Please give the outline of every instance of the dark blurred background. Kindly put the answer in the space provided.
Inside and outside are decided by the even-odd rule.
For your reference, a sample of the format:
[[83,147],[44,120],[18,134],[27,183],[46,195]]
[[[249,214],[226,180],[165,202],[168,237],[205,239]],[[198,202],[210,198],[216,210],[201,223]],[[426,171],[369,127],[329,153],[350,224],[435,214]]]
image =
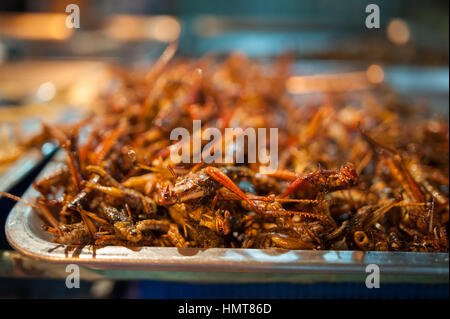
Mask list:
[[[25,56],[79,56],[126,57],[134,59],[153,54],[150,49],[157,50],[157,43],[169,40],[181,28],[179,54],[195,57],[210,52],[225,53],[237,49],[253,56],[272,56],[287,50],[293,50],[299,58],[378,60],[395,63],[436,64],[448,64],[449,35],[448,0],[421,1],[401,0],[394,1],[384,0],[372,1],[350,0],[345,1],[317,0],[296,1],[240,0],[217,1],[201,0],[182,1],[178,0],[136,0],[131,2],[118,0],[77,0],[50,1],[46,0],[3,0],[0,4],[0,39],[4,58],[17,58]],[[38,19],[35,23],[23,19],[5,20],[19,13],[52,13],[61,16],[69,3],[79,4],[81,27],[74,32],[58,29],[57,19],[43,23]],[[375,3],[380,7],[381,29],[366,29],[364,22],[367,15],[364,8],[371,3]],[[18,28],[22,28],[22,32],[8,30],[7,22],[13,23]],[[150,18],[166,18],[158,21]]]

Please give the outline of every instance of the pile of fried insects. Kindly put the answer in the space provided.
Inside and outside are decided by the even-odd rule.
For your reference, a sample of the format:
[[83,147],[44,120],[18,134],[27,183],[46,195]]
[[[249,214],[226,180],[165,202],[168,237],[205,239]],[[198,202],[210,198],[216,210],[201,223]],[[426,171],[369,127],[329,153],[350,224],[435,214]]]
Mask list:
[[[448,252],[449,184],[449,126],[447,120],[426,116],[400,99],[384,84],[364,90],[328,90],[326,82],[318,99],[302,99],[288,92],[286,84],[291,76],[292,60],[286,55],[265,63],[255,62],[240,54],[233,54],[220,61],[209,56],[196,60],[172,59],[176,48],[170,46],[148,71],[114,67],[114,82],[99,97],[96,115],[77,125],[43,125],[43,130],[32,142],[36,144],[55,138],[66,152],[66,163],[49,175],[35,182],[34,187],[41,195],[31,204],[46,223],[44,229],[52,234],[54,242],[71,247],[90,245],[96,247],[119,245],[131,248],[143,246],[262,248]],[[176,141],[170,139],[170,132],[177,127],[192,129],[193,120],[202,120],[202,128],[213,127],[223,132],[225,128],[278,128],[278,169],[269,173],[259,172],[260,163],[207,164],[203,162],[187,164],[171,162],[170,151]],[[87,137],[80,139],[80,131],[85,129]]]

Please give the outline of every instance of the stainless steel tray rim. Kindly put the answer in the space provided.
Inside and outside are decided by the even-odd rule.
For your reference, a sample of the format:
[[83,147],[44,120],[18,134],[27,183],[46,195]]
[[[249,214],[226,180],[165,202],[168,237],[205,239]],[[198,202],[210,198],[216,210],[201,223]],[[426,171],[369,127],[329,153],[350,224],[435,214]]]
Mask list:
[[[137,252],[124,247],[110,246],[95,250],[97,254],[93,258],[93,249],[89,247],[84,247],[78,257],[66,257],[64,248],[35,236],[30,228],[25,222],[26,216],[34,212],[24,204],[18,203],[8,218],[6,225],[6,232],[8,240],[15,249],[26,256],[38,260],[56,263],[74,263],[101,269],[116,269],[129,268],[155,270],[220,271],[257,271],[312,273],[328,272],[339,273],[364,273],[366,264],[377,263],[384,273],[401,274],[409,273],[422,274],[448,275],[449,256],[445,253],[372,252],[350,251],[312,251],[269,249],[239,249],[217,248],[201,249],[191,248],[181,249],[173,247],[143,247]],[[28,245],[17,243],[20,236],[25,236],[29,243]]]

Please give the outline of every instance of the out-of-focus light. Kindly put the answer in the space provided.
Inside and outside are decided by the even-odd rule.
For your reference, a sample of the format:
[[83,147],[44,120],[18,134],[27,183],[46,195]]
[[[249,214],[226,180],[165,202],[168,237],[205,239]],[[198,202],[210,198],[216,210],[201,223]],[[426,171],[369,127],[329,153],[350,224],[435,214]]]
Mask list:
[[397,19],[392,19],[389,23],[387,29],[387,34],[388,38],[392,43],[399,44],[399,45],[404,44],[408,42],[410,38],[410,29],[407,23],[401,19],[395,18]]
[[179,22],[175,18],[167,16],[157,17],[156,19],[153,32],[156,39],[163,42],[172,42],[178,38],[181,30]]
[[360,90],[369,88],[371,84],[367,81],[366,72],[351,72],[348,73],[316,75],[306,76],[293,76],[287,79],[285,86],[287,91],[293,94],[301,94],[319,92],[338,92]]
[[378,84],[384,81],[384,71],[382,67],[376,64],[374,64],[369,66],[366,72],[366,74],[368,81],[374,84]]
[[55,85],[51,82],[43,82],[45,83],[41,84],[36,93],[36,97],[39,101],[46,102],[50,101],[54,98],[56,93],[56,89]]
[[46,156],[47,155],[48,155],[54,151],[55,147],[55,145],[49,142],[47,142],[43,144],[41,148],[42,153]]
[[65,14],[33,13],[28,13],[26,14],[5,14],[0,16],[0,35],[10,37],[29,40],[64,40],[70,37],[73,32],[73,29],[67,28],[65,22],[66,18]]
[[178,38],[181,30],[180,24],[177,19],[171,16],[157,16],[151,17],[127,15],[118,15],[111,17],[105,29],[105,33],[110,37],[115,39],[129,41],[136,41],[146,39],[152,39],[164,42],[172,42]]

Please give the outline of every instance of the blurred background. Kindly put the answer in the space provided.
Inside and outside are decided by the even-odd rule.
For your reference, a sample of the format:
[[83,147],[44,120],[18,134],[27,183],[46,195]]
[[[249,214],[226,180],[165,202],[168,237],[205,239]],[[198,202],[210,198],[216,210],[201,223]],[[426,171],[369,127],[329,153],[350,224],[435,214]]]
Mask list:
[[[3,0],[0,7],[2,13],[0,23],[2,60],[15,60],[27,57],[97,57],[133,60],[155,54],[158,44],[172,40],[180,34],[179,53],[186,56],[199,56],[211,51],[225,54],[230,51],[238,49],[252,56],[272,56],[288,50],[294,51],[299,58],[318,59],[363,60],[434,65],[444,65],[448,63],[448,1],[438,0],[424,2],[400,0],[396,1],[380,0],[375,2],[380,8],[380,29],[366,29],[364,22],[367,15],[365,8],[371,1],[350,0],[343,2],[326,0],[306,1],[231,0],[224,2],[201,0],[184,1],[178,0],[157,1],[153,0],[136,0],[131,3],[118,0],[48,1]],[[80,29],[67,29],[62,21],[66,19],[65,7],[72,2],[80,7]]]
[[[449,62],[449,33],[448,0],[423,1],[387,0],[368,1],[354,0],[341,1],[323,0],[290,1],[246,0],[211,1],[207,0],[136,0],[132,1],[110,0],[1,0],[0,5],[0,189],[21,196],[56,148],[50,144],[36,156],[16,146],[15,139],[35,131],[40,119],[59,122],[73,120],[94,98],[107,77],[107,66],[112,63],[135,67],[148,68],[170,42],[179,39],[178,56],[196,58],[208,53],[222,57],[233,51],[241,51],[255,59],[268,60],[288,50],[296,57],[294,71],[301,75],[363,71],[374,83],[385,82],[417,104],[426,104],[432,114],[448,114]],[[66,289],[62,279],[45,279],[53,272],[58,273],[61,269],[27,261],[11,251],[3,232],[3,224],[13,203],[1,197],[0,202],[0,257],[0,297],[289,297],[394,297],[407,290],[410,297],[448,295],[448,285],[437,285],[430,289],[419,285],[385,285],[380,291],[370,293],[358,284],[316,284],[302,285],[274,283],[268,284],[245,283],[200,284],[193,278],[167,281],[164,276],[152,281],[123,281],[90,274],[82,288],[75,291]],[[364,9],[371,2],[380,7],[380,29],[368,29],[365,24],[367,14]],[[74,3],[80,8],[80,28],[66,28],[66,6]]]

